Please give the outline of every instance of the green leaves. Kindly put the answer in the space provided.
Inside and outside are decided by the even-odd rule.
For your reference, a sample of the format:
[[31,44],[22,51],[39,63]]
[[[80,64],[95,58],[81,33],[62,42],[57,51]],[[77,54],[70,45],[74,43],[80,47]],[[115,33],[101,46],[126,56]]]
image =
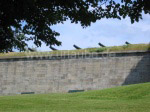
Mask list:
[[7,52],[12,51],[13,48],[17,49],[21,51],[24,51],[24,46],[27,46],[27,42],[31,40],[35,42],[33,43],[38,47],[40,47],[42,42],[44,42],[47,46],[54,45],[61,45],[61,42],[58,41],[56,37],[59,36],[59,33],[51,29],[50,26],[60,23],[62,23],[68,19],[70,19],[72,23],[80,23],[83,28],[91,25],[92,22],[96,22],[96,20],[100,20],[102,18],[115,18],[119,19],[124,18],[128,16],[131,20],[131,23],[138,22],[141,18],[142,20],[142,12],[147,13],[145,14],[150,14],[150,2],[147,0],[122,0],[122,1],[118,3],[114,0],[64,0],[66,1],[60,0],[18,0],[1,0],[0,3],[0,52]]

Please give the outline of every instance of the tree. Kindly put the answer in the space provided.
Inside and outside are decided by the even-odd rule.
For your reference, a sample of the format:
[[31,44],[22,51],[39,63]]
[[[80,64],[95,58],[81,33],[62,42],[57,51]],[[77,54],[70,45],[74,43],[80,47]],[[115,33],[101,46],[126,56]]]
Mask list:
[[13,48],[23,51],[25,50],[25,46],[27,46],[27,41],[28,41],[32,40],[37,47],[41,46],[41,42],[44,42],[47,46],[56,45],[61,45],[61,41],[60,43],[56,38],[59,34],[59,33],[52,30],[50,26],[60,23],[62,23],[68,19],[70,19],[72,23],[79,23],[84,27],[90,26],[91,23],[101,19],[104,18],[114,18],[121,19],[127,17],[131,18],[131,23],[138,22],[141,18],[142,20],[142,13],[149,14],[150,14],[150,4],[149,0],[122,0],[118,2],[116,1],[118,0],[1,0],[0,3],[0,52],[5,52],[12,51]]

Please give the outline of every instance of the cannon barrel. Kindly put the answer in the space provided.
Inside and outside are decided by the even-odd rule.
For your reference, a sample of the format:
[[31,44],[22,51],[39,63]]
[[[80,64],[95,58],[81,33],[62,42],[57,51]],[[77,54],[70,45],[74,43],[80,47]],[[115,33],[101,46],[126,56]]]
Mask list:
[[73,45],[73,47],[75,47],[77,49],[82,49],[76,45]]
[[102,47],[106,47],[106,46],[100,43],[97,44]]
[[50,45],[50,49],[54,50],[58,50],[57,49],[51,46]]
[[128,44],[126,45],[130,44],[130,43],[126,41],[125,44]]
[[28,48],[29,51],[34,52],[37,50],[31,49],[33,48]]

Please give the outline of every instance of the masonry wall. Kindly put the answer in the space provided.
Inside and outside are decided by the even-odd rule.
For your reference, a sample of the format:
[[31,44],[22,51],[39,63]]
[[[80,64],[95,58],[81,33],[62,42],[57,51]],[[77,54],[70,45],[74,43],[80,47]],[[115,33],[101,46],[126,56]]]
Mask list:
[[0,59],[0,95],[20,94],[23,92],[47,93],[66,92],[70,90],[93,90],[112,87],[115,86],[130,84],[141,83],[146,82],[150,82],[150,52],[129,52],[127,53],[112,53],[106,54],[108,53],[98,54],[89,54],[74,56],[68,56],[57,57],[59,56],[51,57],[28,57],[18,58],[4,59]]

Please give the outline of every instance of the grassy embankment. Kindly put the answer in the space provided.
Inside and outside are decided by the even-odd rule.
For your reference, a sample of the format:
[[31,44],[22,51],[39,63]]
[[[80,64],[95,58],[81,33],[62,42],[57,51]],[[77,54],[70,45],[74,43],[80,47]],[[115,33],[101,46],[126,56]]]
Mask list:
[[27,56],[44,56],[55,55],[53,56],[57,55],[55,56],[60,55],[64,55],[79,54],[87,53],[96,52],[118,52],[133,51],[142,50],[146,51],[150,51],[150,44],[129,44],[131,45],[115,46],[106,47],[92,48],[88,48],[77,50],[60,50],[48,52],[16,52],[4,53],[0,53],[0,58],[2,58],[9,57],[7,58],[15,57],[20,56],[18,57]]
[[0,112],[150,112],[150,83],[146,83],[142,84],[138,84],[132,85],[113,88],[101,90],[96,90],[78,93],[56,94],[46,94],[30,95],[26,95],[6,96],[0,96]]

